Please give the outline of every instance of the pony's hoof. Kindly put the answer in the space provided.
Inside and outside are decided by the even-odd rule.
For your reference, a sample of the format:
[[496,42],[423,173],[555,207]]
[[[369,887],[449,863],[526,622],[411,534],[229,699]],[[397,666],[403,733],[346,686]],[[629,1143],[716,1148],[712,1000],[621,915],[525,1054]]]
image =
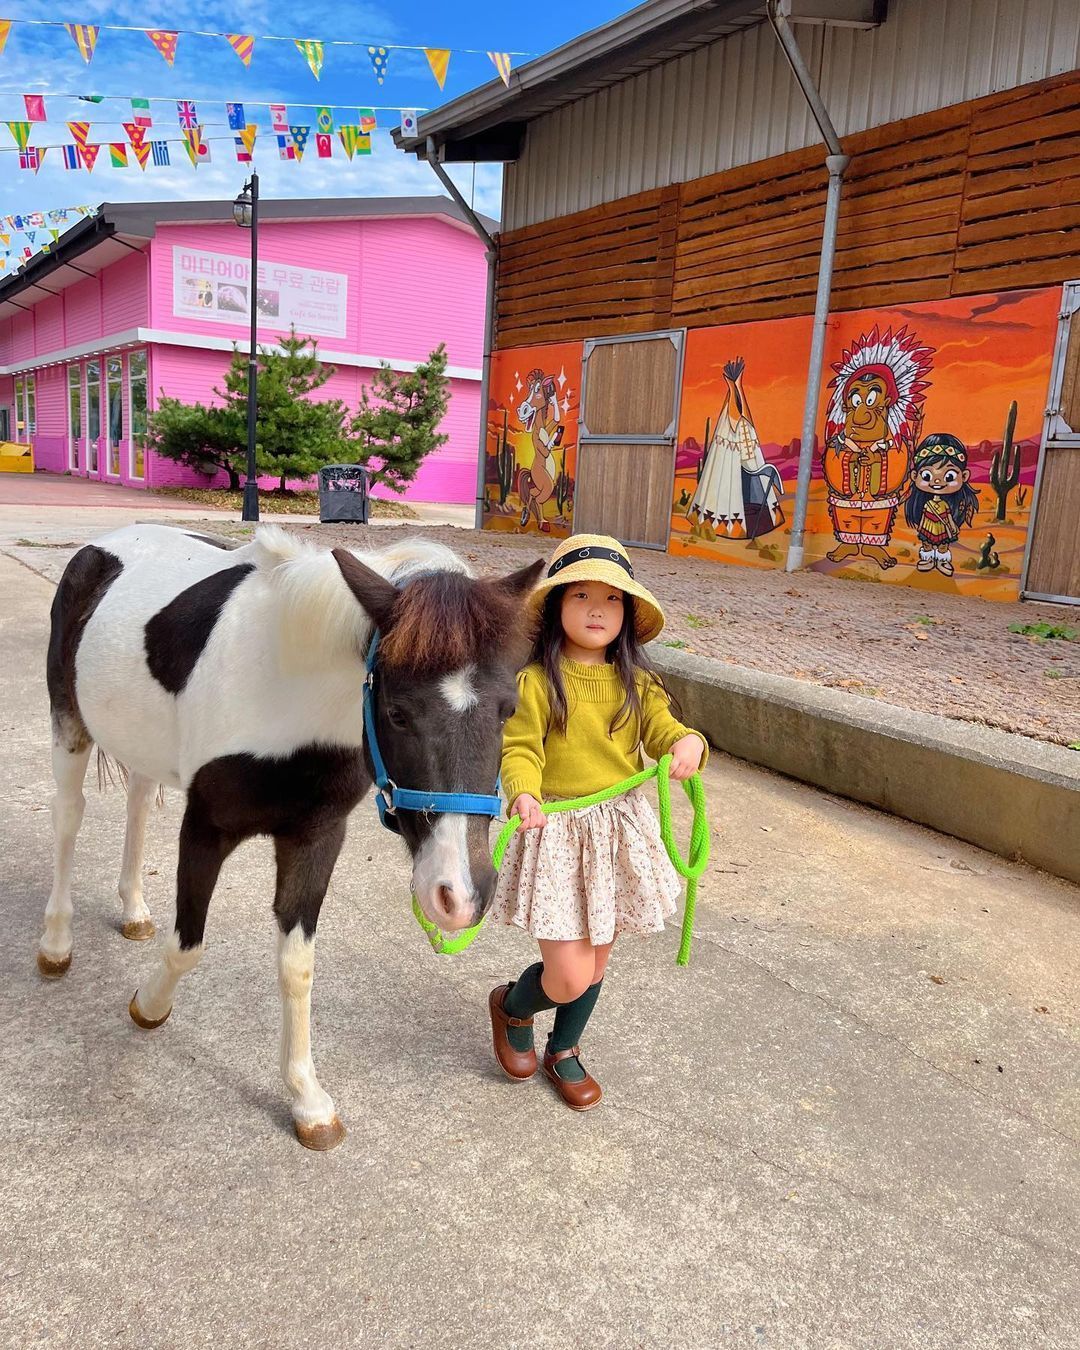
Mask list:
[[52,979],[57,979],[63,976],[71,966],[71,954],[57,960],[48,956],[43,952],[39,950],[37,954],[37,966],[42,976]]
[[339,1146],[346,1136],[346,1131],[336,1114],[331,1122],[323,1124],[307,1125],[298,1121],[294,1122],[297,1139],[304,1147],[316,1151],[329,1151]]
[[141,919],[122,922],[121,933],[124,938],[135,941],[143,941],[151,939],[154,935],[156,930],[152,918]]
[[149,1030],[162,1026],[171,1013],[171,1008],[160,1018],[155,1020],[147,1019],[139,1010],[137,1004],[137,990],[129,1005],[129,1014],[137,1026]]

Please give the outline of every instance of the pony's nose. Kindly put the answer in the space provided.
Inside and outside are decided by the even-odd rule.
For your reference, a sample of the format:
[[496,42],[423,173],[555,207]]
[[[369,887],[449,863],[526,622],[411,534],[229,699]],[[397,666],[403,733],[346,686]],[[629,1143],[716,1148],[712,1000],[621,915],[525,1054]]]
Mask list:
[[442,880],[433,888],[432,905],[438,925],[446,931],[452,931],[466,927],[473,923],[479,899],[474,890],[455,884],[451,881]]

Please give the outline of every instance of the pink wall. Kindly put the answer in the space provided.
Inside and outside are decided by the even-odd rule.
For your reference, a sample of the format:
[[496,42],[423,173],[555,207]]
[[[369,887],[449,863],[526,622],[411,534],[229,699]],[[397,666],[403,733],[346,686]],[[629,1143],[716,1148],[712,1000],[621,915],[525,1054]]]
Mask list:
[[11,322],[11,337],[5,354],[3,338],[0,334],[0,358],[7,364],[15,364],[71,346],[118,333],[146,323],[149,310],[147,294],[147,260],[145,254],[129,254],[105,269],[99,275],[66,288],[56,297],[40,302],[31,313],[16,316]]
[[67,469],[66,384],[66,367],[56,366],[35,372],[36,390],[36,416],[37,430],[33,441],[35,466],[39,468],[62,473]]

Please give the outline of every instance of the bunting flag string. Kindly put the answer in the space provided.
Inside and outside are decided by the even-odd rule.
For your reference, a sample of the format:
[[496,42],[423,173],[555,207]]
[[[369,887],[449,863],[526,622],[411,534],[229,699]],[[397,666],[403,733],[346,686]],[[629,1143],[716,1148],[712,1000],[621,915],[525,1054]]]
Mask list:
[[252,60],[255,38],[249,35],[233,34],[226,34],[226,39],[246,68],[250,68]]
[[64,24],[66,29],[74,41],[85,62],[89,64],[93,57],[95,51],[100,29],[100,25],[86,25]]
[[509,88],[511,69],[511,53],[489,51],[488,54],[505,86]]
[[119,168],[126,168],[128,163],[127,156],[127,146],[123,143],[110,143],[110,157],[112,166]]
[[310,126],[290,125],[289,132],[292,142],[296,160],[301,162],[306,147],[310,132]]
[[167,65],[172,67],[175,61],[179,35],[178,31],[162,30],[146,30],[146,35],[165,60]]
[[321,41],[294,39],[295,45],[307,62],[314,76],[318,81],[323,66],[324,56],[324,45]]
[[47,117],[44,96],[39,95],[23,94],[27,118],[30,122],[47,122]]
[[[173,96],[151,96],[139,98],[126,95],[104,95],[50,91],[49,98],[70,98],[100,106],[108,102],[119,102],[131,105],[134,116],[132,120],[138,121],[141,115],[150,118],[150,105],[155,103],[168,104],[175,108],[179,102]],[[317,110],[322,107],[329,107],[332,111],[357,108],[357,104],[328,104],[290,101],[290,107]],[[363,106],[358,111],[361,117],[371,116],[374,125],[374,115],[378,112],[399,112],[400,104]],[[235,106],[285,110],[287,104],[245,99],[243,103]],[[419,107],[416,112],[421,113],[429,111],[428,107]],[[224,106],[227,110],[230,104],[226,102]]]
[[31,127],[30,122],[10,121],[7,124],[19,150],[25,150],[28,146]]
[[450,49],[442,49],[426,48],[425,53],[431,70],[440,90],[443,90],[446,81],[451,53]]
[[151,153],[151,147],[143,142],[132,147],[135,156],[141,170],[145,172]]
[[369,46],[368,51],[375,77],[380,86],[384,83],[388,62],[388,49],[383,46]]
[[81,147],[81,154],[86,168],[88,172],[92,172],[96,163],[100,149],[100,145],[96,144],[86,144]]
[[150,110],[149,100],[145,98],[131,98],[132,119],[139,127],[148,128],[152,126],[152,118]]
[[13,20],[0,20],[0,54],[2,54],[10,32]]

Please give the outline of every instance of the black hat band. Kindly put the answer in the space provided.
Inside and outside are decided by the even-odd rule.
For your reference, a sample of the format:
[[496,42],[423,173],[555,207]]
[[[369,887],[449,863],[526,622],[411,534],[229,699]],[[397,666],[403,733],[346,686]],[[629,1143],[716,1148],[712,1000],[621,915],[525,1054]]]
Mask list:
[[600,547],[586,546],[571,551],[559,558],[549,567],[547,575],[550,578],[555,576],[566,567],[582,561],[602,561],[617,564],[632,580],[634,576],[633,567],[627,558],[617,550]]

